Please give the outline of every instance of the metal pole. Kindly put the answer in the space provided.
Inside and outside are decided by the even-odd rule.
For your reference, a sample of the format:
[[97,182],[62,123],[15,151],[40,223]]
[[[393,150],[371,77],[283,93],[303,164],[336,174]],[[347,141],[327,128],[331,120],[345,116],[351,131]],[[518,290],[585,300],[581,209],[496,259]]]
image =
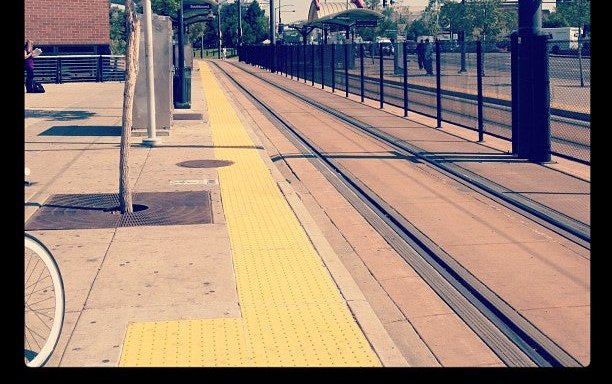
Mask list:
[[580,0],[579,3],[579,23],[578,46],[578,57],[579,65],[580,77],[580,81],[581,87],[584,87],[584,78],[583,74],[582,57],[582,28],[583,24],[582,15],[582,0]]
[[380,109],[383,109],[384,101],[384,83],[383,79],[384,71],[383,65],[384,67],[383,58],[383,44],[379,42],[379,91]]
[[156,136],[156,109],[155,98],[154,75],[153,45],[152,42],[152,23],[151,0],[144,0],[143,6],[144,10],[145,31],[144,29],[145,40],[146,78],[147,92],[148,124],[147,128],[148,138],[142,139],[142,144],[150,146],[154,146],[159,143],[159,141]]
[[270,70],[273,74],[275,71],[275,66],[276,44],[275,21],[274,0],[270,0],[270,33],[271,55],[271,61],[272,65]]
[[315,80],[314,82],[315,72],[315,46],[313,43],[311,46],[312,55],[311,56],[311,64],[312,74],[311,85],[314,86]]
[[361,102],[364,102],[364,44],[360,44],[360,98]]
[[348,44],[344,43],[344,71],[345,91],[345,97],[348,97],[349,93],[349,88],[348,79],[349,81],[348,72]]
[[550,112],[548,58],[548,53],[546,47],[546,37],[541,35],[541,0],[519,0],[518,55],[518,122],[517,155],[535,162],[545,162],[550,161]]
[[218,30],[218,59],[222,58],[221,57],[222,34],[221,29],[221,21],[220,16],[221,4],[219,4],[217,10]]
[[332,76],[331,80],[332,94],[335,90],[335,44],[331,44],[331,60]]
[[403,99],[404,117],[408,117],[408,84],[407,79],[408,81],[407,58],[407,43],[405,40],[403,43],[403,71]]
[[520,139],[519,140],[520,130],[518,129],[519,123],[519,114],[518,91],[518,50],[518,33],[514,32],[511,36],[511,104],[512,132],[511,136],[512,144],[512,155],[518,155],[520,151],[518,151]]
[[321,45],[320,48],[321,50],[320,55],[321,73],[321,89],[324,89],[325,87],[324,72],[324,49],[325,45]]
[[241,6],[241,0],[237,0],[238,6],[238,43],[239,47],[242,46],[242,25]]
[[484,130],[483,119],[483,84],[482,79],[483,75],[482,66],[482,43],[479,39],[477,42],[477,109],[478,131],[478,141],[481,142],[483,141]]
[[533,68],[533,107],[534,105],[533,124],[531,138],[531,147],[529,160],[538,163],[551,162],[551,156],[550,112],[550,86],[549,69],[547,45],[548,41],[546,36],[539,35],[534,37],[532,48]]
[[183,0],[180,0],[179,9],[178,37],[178,62],[179,90],[178,95],[179,100],[175,104],[175,108],[180,109],[186,109],[190,108],[190,104],[186,100],[185,68],[184,36],[183,2]]
[[441,64],[440,43],[437,39],[435,44],[436,50],[436,96],[437,118],[437,124],[436,128],[441,128],[442,118],[441,92]]
[[[466,56],[465,35],[465,28],[463,28],[464,30],[460,32],[461,40],[461,59],[460,63],[461,67],[460,68],[459,73],[463,73],[467,72],[466,67]],[[462,0],[461,3],[463,16],[465,19],[465,0]]]
[[306,75],[307,69],[306,62],[307,50],[306,46],[307,41],[306,40],[306,36],[304,36],[303,53],[303,79],[305,84],[307,81],[306,76],[307,78],[307,73]]

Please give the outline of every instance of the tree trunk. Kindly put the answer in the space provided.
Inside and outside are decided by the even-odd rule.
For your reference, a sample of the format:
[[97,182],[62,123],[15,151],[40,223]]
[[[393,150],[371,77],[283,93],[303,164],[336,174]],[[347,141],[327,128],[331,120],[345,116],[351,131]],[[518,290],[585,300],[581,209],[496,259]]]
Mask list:
[[132,114],[136,81],[138,72],[139,47],[140,31],[140,23],[136,17],[133,0],[126,0],[125,4],[126,16],[127,41],[126,54],[126,76],[124,86],[123,110],[121,143],[120,148],[120,165],[119,198],[120,210],[122,214],[133,212],[132,194],[129,181],[130,177],[129,172],[129,158],[130,142],[132,126]]

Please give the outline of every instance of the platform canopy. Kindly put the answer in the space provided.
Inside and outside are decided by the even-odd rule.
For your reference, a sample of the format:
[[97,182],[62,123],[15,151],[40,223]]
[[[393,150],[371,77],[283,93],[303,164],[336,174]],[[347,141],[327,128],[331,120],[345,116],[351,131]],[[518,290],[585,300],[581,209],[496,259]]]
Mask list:
[[362,0],[356,0],[337,2],[327,2],[323,3],[318,0],[312,0],[309,10],[308,19],[306,22],[296,23],[293,27],[297,29],[307,30],[317,28],[329,31],[345,31],[355,27],[375,27],[379,19],[384,18],[383,14],[379,12],[365,8]]
[[375,27],[380,19],[385,18],[382,13],[373,10],[356,8],[341,11],[337,13],[327,15],[322,17],[315,21],[311,22],[312,25],[327,27],[331,29],[337,29],[342,30],[355,27]]

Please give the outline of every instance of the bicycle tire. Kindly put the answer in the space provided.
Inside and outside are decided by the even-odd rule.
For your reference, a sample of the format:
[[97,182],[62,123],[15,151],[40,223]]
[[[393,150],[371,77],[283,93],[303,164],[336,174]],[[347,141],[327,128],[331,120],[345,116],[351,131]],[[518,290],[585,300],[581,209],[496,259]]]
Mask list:
[[43,367],[53,352],[58,342],[63,324],[65,308],[65,296],[63,282],[57,263],[49,249],[39,240],[30,234],[25,233],[24,266],[24,356],[25,364],[29,367]]

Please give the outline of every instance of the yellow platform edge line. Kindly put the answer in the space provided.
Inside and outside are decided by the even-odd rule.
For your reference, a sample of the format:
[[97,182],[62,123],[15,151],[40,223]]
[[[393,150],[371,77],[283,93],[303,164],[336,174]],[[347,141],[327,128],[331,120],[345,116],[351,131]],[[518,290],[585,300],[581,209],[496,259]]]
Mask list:
[[279,189],[232,105],[206,63],[198,62],[208,109],[216,158],[233,162],[230,166],[218,168],[219,182],[232,253],[242,319],[220,319],[137,322],[128,325],[119,366],[157,366],[161,367],[182,366],[289,366],[381,366],[380,362],[349,310],[337,287],[291,208]]

